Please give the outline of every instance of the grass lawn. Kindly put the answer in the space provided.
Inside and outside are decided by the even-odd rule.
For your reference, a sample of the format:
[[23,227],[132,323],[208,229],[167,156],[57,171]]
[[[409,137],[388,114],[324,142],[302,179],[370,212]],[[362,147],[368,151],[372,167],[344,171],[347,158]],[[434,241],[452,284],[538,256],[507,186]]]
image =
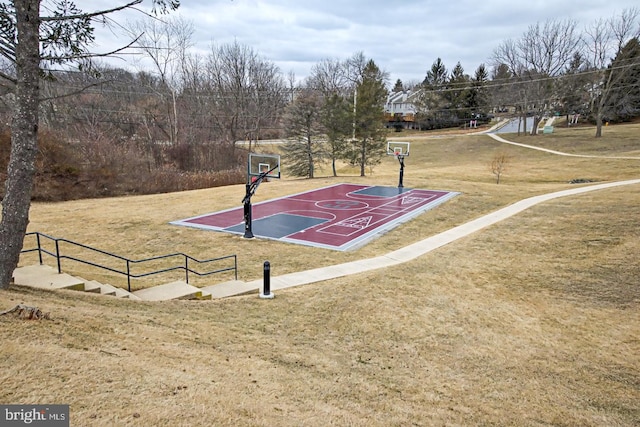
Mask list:
[[[0,403],[70,403],[72,426],[288,426],[527,425],[634,426],[640,418],[640,186],[634,185],[549,201],[394,269],[374,271],[278,292],[274,300],[261,300],[254,295],[211,301],[133,302],[69,291],[48,292],[18,287],[0,293],[0,311],[22,302],[50,313],[52,320],[28,321],[0,315],[2,344],[0,363]],[[264,260],[269,260],[274,275],[380,255],[468,221],[526,197],[574,187],[569,181],[580,178],[600,182],[640,178],[640,160],[570,158],[503,144],[485,136],[392,134],[389,139],[411,140],[411,155],[406,160],[404,183],[407,187],[459,191],[461,195],[376,239],[360,249],[346,253],[169,225],[168,221],[239,206],[245,188],[236,186],[159,195],[33,204],[29,228],[135,258],[182,251],[199,258],[238,254],[240,280],[260,279]],[[557,129],[554,133],[532,137],[501,135],[508,140],[574,153],[640,157],[639,125],[607,126],[602,139],[593,138],[594,128]],[[337,178],[328,176],[310,180],[286,178],[263,184],[253,198],[256,202],[340,182],[397,185],[398,162],[387,157],[362,179],[353,168],[343,165]],[[505,152],[510,160],[498,186],[489,166],[494,155]],[[119,285],[117,278],[70,263],[64,270]],[[137,280],[133,287],[152,286],[151,280]],[[211,285],[211,278],[195,280],[195,285]],[[29,255],[20,262],[33,263]]]

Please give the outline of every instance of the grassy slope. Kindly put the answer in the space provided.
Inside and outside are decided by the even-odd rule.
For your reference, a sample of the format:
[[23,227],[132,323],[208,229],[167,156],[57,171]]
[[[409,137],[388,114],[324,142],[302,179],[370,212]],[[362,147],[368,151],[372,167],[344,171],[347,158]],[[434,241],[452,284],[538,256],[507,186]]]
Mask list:
[[[22,321],[0,316],[2,334],[0,403],[71,403],[72,425],[259,425],[381,425],[487,424],[634,425],[640,417],[640,311],[640,267],[636,256],[640,248],[640,190],[634,186],[553,200],[393,270],[373,272],[280,292],[271,302],[249,296],[209,302],[138,303],[70,292],[49,293],[19,288],[0,293],[0,309],[22,302],[52,313],[52,321]],[[462,195],[404,225],[355,252],[344,253],[267,241],[248,241],[241,238],[168,225],[167,221],[239,205],[241,186],[164,195],[34,205],[31,228],[137,257],[182,250],[200,257],[238,253],[242,279],[258,278],[262,261],[269,258],[275,274],[372,256],[408,244],[525,197],[569,187],[569,179],[621,180],[638,177],[639,161],[569,159],[502,145],[485,137],[451,137],[444,139],[414,138],[405,176],[406,186],[462,191]],[[637,125],[608,128],[600,141],[569,129],[522,141],[558,149],[631,155],[640,151]],[[260,186],[256,201],[343,181],[394,185],[398,164],[387,158],[371,176],[279,181]],[[497,151],[508,151],[513,159],[499,187],[486,166]]]

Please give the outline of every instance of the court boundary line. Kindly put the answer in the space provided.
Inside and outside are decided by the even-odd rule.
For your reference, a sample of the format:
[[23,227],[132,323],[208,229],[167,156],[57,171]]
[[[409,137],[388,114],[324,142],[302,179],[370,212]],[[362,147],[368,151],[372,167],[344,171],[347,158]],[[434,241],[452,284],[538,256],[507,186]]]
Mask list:
[[[325,212],[314,209],[294,209],[296,215],[313,219],[324,219],[323,223],[315,224],[303,229],[298,229],[286,235],[277,237],[254,230],[256,237],[293,244],[339,251],[348,251],[357,249],[397,227],[405,223],[461,194],[460,192],[414,188],[408,188],[399,193],[389,196],[370,194],[359,194],[358,192],[380,187],[380,185],[358,184],[341,182],[314,189],[274,198],[257,203],[253,207],[290,200],[310,204],[315,207],[320,203],[334,200],[333,198],[319,200],[306,197],[316,191],[320,192],[340,187],[347,187],[342,190],[344,199],[334,199],[338,201],[353,200],[365,206],[355,209],[341,209],[341,211],[358,210],[339,222],[330,223],[336,219],[336,212]],[[197,223],[199,219],[241,211],[238,206],[219,211],[206,213],[187,218],[171,221],[170,224],[217,232],[222,232],[234,235],[242,235],[244,231],[243,220],[227,225]],[[363,217],[369,215],[375,220],[363,228],[354,228],[353,232],[348,234],[331,232],[330,227],[344,227],[343,222],[355,218]],[[261,221],[267,221],[271,218],[292,211],[288,209],[263,216],[254,216],[253,221],[257,228]],[[335,236],[339,240],[332,243],[324,238],[314,239],[309,235],[306,239],[303,233],[310,229],[319,236]],[[391,204],[402,204],[407,197],[412,197],[419,201],[413,203],[409,203],[404,207],[390,207]],[[333,219],[318,216],[315,212],[331,215]],[[383,204],[377,206],[370,205],[374,200]],[[387,211],[379,211],[386,207]],[[360,234],[355,237],[350,237],[355,234]]]

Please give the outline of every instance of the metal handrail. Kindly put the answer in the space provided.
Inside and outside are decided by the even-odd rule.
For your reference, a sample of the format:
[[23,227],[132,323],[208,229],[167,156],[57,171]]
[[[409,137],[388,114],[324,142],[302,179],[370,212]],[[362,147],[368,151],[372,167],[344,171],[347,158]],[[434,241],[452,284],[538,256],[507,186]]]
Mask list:
[[[58,273],[62,273],[61,260],[65,259],[74,261],[126,276],[127,280],[128,291],[131,292],[131,279],[145,277],[177,270],[183,270],[185,273],[185,282],[189,284],[189,272],[201,277],[229,271],[234,271],[235,281],[238,277],[237,268],[237,255],[232,255],[216,258],[201,260],[180,252],[136,260],[131,259],[99,249],[63,238],[58,238],[50,236],[40,232],[28,232],[25,236],[36,235],[36,248],[24,249],[20,253],[38,252],[39,263],[43,265],[43,253],[56,258]],[[60,243],[65,243],[119,260],[125,262],[126,267],[125,271],[103,265],[69,255],[62,255],[60,249]],[[147,262],[155,261],[178,257],[183,259],[182,265],[173,265],[165,268],[144,273],[135,274],[131,272],[132,265],[138,265]],[[195,270],[190,267],[189,263],[206,264],[225,261],[233,258],[233,266],[204,272],[200,272]],[[55,243],[55,253],[50,251],[43,247],[42,238],[47,239]]]

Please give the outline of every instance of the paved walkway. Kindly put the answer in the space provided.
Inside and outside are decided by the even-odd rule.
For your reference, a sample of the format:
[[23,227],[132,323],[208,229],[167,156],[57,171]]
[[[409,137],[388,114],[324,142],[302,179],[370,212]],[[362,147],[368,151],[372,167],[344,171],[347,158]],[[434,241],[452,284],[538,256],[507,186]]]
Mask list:
[[615,159],[621,159],[640,160],[640,157],[624,156],[611,156],[589,155],[572,154],[530,145],[509,141],[495,134],[491,133],[485,133],[490,137],[500,142],[521,147],[545,152],[557,155],[563,156],[583,158]]

